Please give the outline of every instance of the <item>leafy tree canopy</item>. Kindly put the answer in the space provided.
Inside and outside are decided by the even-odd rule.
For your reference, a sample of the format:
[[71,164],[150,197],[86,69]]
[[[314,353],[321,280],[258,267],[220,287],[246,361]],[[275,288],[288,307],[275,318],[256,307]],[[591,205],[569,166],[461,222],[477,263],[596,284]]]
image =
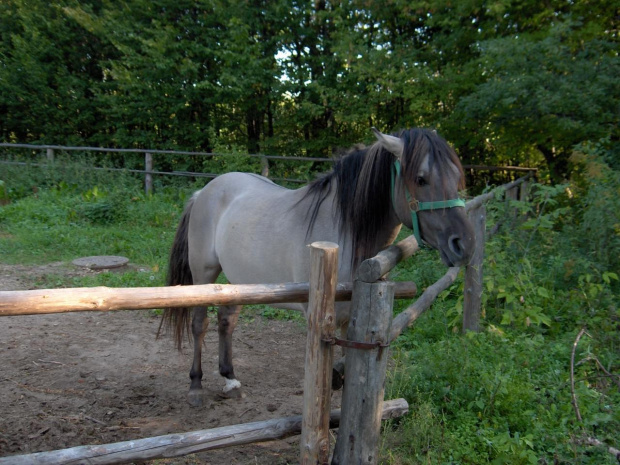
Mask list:
[[466,163],[535,165],[546,169],[554,180],[568,175],[572,148],[580,142],[605,138],[617,145],[619,108],[617,19],[612,2],[507,0],[463,0],[369,2],[360,0],[325,1],[275,0],[232,1],[134,0],[129,2],[61,0],[57,2],[4,0],[0,7],[0,133],[4,141],[202,150],[225,149],[292,155],[330,156],[336,149],[370,139],[369,127],[373,125],[387,131],[412,126],[435,127],[454,144]]

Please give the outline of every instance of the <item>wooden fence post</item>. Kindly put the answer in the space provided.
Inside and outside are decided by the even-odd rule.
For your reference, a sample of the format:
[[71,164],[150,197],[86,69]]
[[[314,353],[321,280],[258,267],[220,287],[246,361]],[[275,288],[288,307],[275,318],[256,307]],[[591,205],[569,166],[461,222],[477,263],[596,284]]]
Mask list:
[[478,332],[480,328],[481,300],[483,288],[483,264],[485,245],[486,215],[486,209],[484,204],[481,205],[469,211],[468,215],[473,226],[474,230],[476,244],[476,248],[470,264],[466,267],[465,274],[464,291],[463,314],[463,332],[470,331]]
[[[378,464],[378,451],[380,427],[380,416],[384,395],[384,386],[388,357],[387,347],[379,347],[371,350],[363,350],[356,348],[346,348],[346,378],[342,400],[342,416],[332,462],[332,465],[359,464]],[[392,319],[393,283],[384,281],[368,283],[357,280],[354,284],[354,288],[351,315],[347,336],[348,341],[371,343],[389,344]]]
[[47,148],[46,152],[46,156],[49,163],[54,162],[54,149],[52,148]]
[[338,245],[330,242],[315,242],[310,245],[311,253],[310,288],[307,320],[308,326],[305,364],[304,395],[302,429],[300,444],[300,463],[306,465],[327,464],[329,457],[329,427],[333,354],[332,345],[325,341],[334,338],[336,325],[334,309],[338,266]]
[[145,155],[145,191],[146,195],[152,194],[153,184],[152,172],[153,168],[153,159],[151,153],[146,152]]
[[529,194],[529,182],[530,181],[526,180],[525,181],[521,183],[519,193],[519,200],[523,202],[526,202]]
[[261,175],[265,177],[269,177],[269,162],[266,156],[262,156],[260,157],[261,167]]
[[[507,205],[509,206],[511,201],[515,201],[519,199],[519,186],[515,186],[510,188],[505,191],[505,200]],[[518,208],[508,208],[507,213],[510,222],[513,226],[518,217]]]

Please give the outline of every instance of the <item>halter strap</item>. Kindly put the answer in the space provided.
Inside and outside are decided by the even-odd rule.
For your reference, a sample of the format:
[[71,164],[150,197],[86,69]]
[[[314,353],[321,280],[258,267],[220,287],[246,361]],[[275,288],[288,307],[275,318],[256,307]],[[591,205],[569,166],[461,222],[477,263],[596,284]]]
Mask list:
[[[413,231],[415,237],[420,247],[423,246],[419,228],[419,223],[417,215],[419,211],[440,209],[460,207],[465,207],[465,200],[458,198],[440,201],[420,202],[412,197],[405,183],[404,186],[407,200],[411,214]],[[393,206],[396,210],[395,193],[395,180],[396,176],[401,176],[401,165],[398,159],[394,163],[391,172],[391,189]]]

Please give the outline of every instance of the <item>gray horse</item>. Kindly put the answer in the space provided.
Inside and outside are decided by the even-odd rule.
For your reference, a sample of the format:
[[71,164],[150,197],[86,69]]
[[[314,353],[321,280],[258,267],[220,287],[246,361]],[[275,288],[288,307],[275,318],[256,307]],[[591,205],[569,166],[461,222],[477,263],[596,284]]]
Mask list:
[[[221,272],[234,284],[298,282],[308,281],[310,253],[307,245],[315,241],[331,241],[339,244],[339,281],[351,281],[358,264],[394,241],[403,223],[413,229],[418,239],[439,250],[442,261],[448,266],[462,266],[468,263],[474,251],[474,235],[457,192],[464,187],[463,169],[454,150],[433,131],[422,129],[404,130],[397,135],[385,135],[373,129],[378,141],[370,147],[354,150],[336,161],[332,172],[297,190],[286,189],[261,176],[237,172],[221,175],[210,182],[190,199],[181,218],[171,251],[167,285],[205,284],[214,282]],[[190,375],[190,404],[202,404],[202,385],[201,352],[209,321],[206,307],[191,308],[167,308],[159,328],[172,327],[179,350],[186,330],[190,329],[190,312],[194,354]],[[223,306],[218,308],[219,370],[226,383],[224,391],[232,394],[242,386],[234,374],[232,359],[232,336],[242,306]],[[343,329],[348,322],[350,303],[336,303],[337,324]],[[307,304],[291,303],[278,306],[306,311]]]

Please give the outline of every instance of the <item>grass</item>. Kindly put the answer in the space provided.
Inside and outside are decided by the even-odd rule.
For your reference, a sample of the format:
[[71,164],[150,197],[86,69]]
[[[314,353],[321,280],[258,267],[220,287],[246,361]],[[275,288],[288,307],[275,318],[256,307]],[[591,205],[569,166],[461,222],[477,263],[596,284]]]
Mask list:
[[128,257],[131,263],[148,272],[137,270],[122,274],[110,273],[99,274],[94,277],[77,278],[70,284],[76,286],[106,285],[111,286],[150,286],[163,284],[167,258],[183,202],[173,202],[157,197],[151,197],[129,192],[116,192],[111,194],[92,189],[79,193],[65,188],[39,191],[36,195],[23,198],[0,208],[0,254],[5,264],[39,264],[43,262],[70,261],[79,257],[97,255],[119,255]]

